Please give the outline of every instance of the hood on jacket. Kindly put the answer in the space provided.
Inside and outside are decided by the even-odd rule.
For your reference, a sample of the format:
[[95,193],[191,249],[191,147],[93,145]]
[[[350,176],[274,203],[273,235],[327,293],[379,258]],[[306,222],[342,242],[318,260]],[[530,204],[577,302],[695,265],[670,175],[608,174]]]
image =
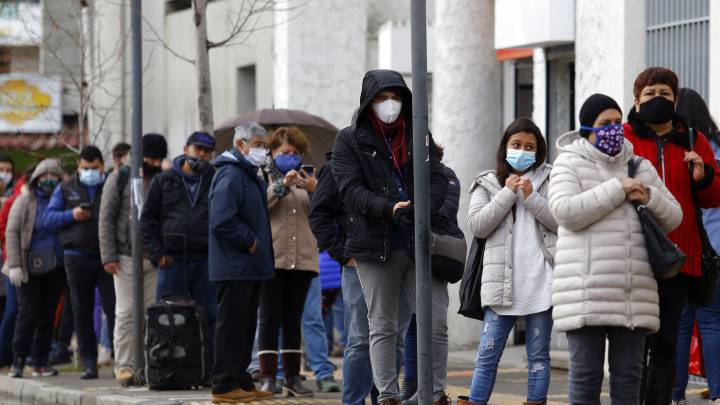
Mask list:
[[578,130],[574,130],[561,135],[556,142],[558,153],[574,153],[588,160],[600,161],[608,163],[612,163],[617,161],[628,162],[634,154],[633,145],[625,138],[623,148],[616,156],[608,155],[602,152],[593,145],[585,138],[581,136]]
[[368,109],[369,111],[372,101],[380,91],[393,88],[399,89],[403,102],[402,111],[409,123],[412,113],[412,99],[411,92],[400,73],[390,70],[379,69],[369,71],[364,75],[360,99],[360,105],[354,116],[353,124],[355,127],[360,120],[367,120]]
[[[479,186],[483,186],[485,189],[499,191],[505,186],[500,184],[496,176],[496,169],[484,171],[477,175],[471,185],[469,192],[471,193]],[[535,169],[536,173],[535,177],[541,177],[543,182],[549,176],[552,169],[551,165],[547,163],[544,163]]]
[[239,166],[247,170],[252,171],[256,171],[258,168],[253,165],[246,159],[242,153],[235,148],[225,151],[212,162],[212,165],[218,168],[227,165],[234,165]]
[[44,174],[49,173],[57,175],[59,179],[63,179],[63,171],[58,161],[52,158],[48,158],[41,161],[33,172],[29,183],[30,187],[34,187],[40,177]]

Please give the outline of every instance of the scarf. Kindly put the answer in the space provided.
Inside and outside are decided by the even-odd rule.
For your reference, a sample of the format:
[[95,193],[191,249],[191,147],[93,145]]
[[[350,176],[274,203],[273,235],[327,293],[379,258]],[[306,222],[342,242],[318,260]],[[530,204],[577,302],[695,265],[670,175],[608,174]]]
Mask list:
[[405,134],[405,118],[403,114],[398,117],[396,121],[391,124],[387,124],[381,121],[372,111],[370,114],[370,121],[375,133],[380,139],[383,144],[391,149],[395,167],[396,170],[400,171],[403,164],[407,162],[407,144]]

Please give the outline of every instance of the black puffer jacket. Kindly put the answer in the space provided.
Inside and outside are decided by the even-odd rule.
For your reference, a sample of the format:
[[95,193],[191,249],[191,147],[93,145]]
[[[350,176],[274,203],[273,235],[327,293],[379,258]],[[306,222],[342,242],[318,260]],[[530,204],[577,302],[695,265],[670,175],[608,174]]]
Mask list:
[[332,153],[327,153],[327,164],[318,172],[318,184],[312,197],[309,219],[311,228],[318,242],[318,246],[321,251],[327,251],[330,257],[342,264],[346,264],[349,259],[344,253],[345,248],[348,217],[340,196],[338,188],[332,173]]
[[[409,192],[412,200],[413,169],[411,114],[411,93],[402,77],[398,72],[387,70],[374,70],[366,73],[363,82],[357,118],[353,125],[340,131],[334,145],[332,170],[349,217],[345,255],[356,259],[383,262],[389,260],[391,245],[391,235],[393,223],[393,206],[402,199],[393,179],[392,162],[386,146],[372,128],[367,115],[371,113],[371,102],[380,91],[388,89],[398,90],[403,99],[402,113],[407,121],[406,132],[408,159],[400,169],[410,188]],[[447,190],[447,182],[442,171],[435,145],[430,139],[430,185],[431,211],[436,212],[443,203]],[[408,252],[412,250],[412,235],[403,235],[403,246]]]
[[457,217],[459,209],[459,202],[461,191],[460,181],[454,171],[443,164],[442,166],[444,175],[448,183],[447,194],[442,205],[436,214],[432,216],[431,223],[432,232],[442,235],[447,235],[459,238],[463,238],[463,233],[458,224]]
[[208,195],[214,172],[213,168],[209,165],[201,175],[198,193],[195,201],[191,202],[183,180],[182,166],[185,160],[184,155],[175,159],[173,168],[155,176],[151,184],[143,206],[141,218],[141,235],[144,248],[149,254],[151,262],[156,265],[162,256],[169,255],[176,261],[186,260],[190,261],[208,259]]

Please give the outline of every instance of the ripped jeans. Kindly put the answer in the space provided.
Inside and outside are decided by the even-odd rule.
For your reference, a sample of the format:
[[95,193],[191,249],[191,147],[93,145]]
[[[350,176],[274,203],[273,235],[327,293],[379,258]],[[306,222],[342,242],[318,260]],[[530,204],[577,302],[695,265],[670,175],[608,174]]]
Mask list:
[[[492,309],[486,308],[476,363],[470,391],[470,402],[483,404],[488,403],[494,386],[498,367],[509,334],[519,316],[505,316],[496,314]],[[552,325],[552,308],[546,311],[524,316],[527,330],[526,336],[526,348],[528,360],[528,392],[527,401],[532,402],[545,402],[551,378],[549,347]]]

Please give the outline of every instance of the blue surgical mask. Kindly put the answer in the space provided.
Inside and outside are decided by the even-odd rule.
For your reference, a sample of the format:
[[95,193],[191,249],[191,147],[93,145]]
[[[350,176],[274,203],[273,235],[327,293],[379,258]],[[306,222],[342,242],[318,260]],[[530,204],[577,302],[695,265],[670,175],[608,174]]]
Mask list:
[[507,163],[514,169],[519,172],[523,172],[529,169],[536,161],[536,156],[535,152],[531,152],[514,149],[507,149],[506,158]]
[[283,154],[274,157],[275,165],[278,169],[283,175],[287,174],[290,170],[297,170],[300,168],[302,156],[295,154]]
[[103,182],[104,178],[103,174],[97,169],[80,169],[79,178],[80,182],[88,186],[95,186],[100,184]]

